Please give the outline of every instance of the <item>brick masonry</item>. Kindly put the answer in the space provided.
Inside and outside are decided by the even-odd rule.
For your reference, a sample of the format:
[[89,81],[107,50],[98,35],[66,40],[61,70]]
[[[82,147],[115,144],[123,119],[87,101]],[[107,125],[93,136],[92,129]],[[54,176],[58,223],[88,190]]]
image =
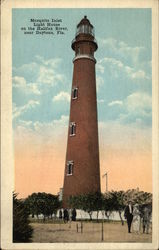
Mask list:
[[[78,90],[78,99],[71,99],[70,112],[69,124],[74,121],[76,125],[76,133],[74,136],[70,136],[70,126],[68,129],[68,136],[66,156],[65,172],[64,176],[63,197],[63,207],[68,207],[66,200],[71,195],[75,195],[87,193],[92,192],[100,191],[100,179],[99,156],[98,133],[97,105],[96,94],[95,60],[83,57],[78,59],[74,60],[74,69],[73,74],[72,89],[77,86]],[[87,36],[82,39],[85,35],[81,34],[76,39],[74,47],[75,51],[75,55],[77,55],[77,49],[80,48],[80,56],[87,55],[93,58],[94,51],[98,48],[96,43],[89,41],[95,39],[91,36]],[[67,161],[73,161],[73,171],[72,175],[67,175]]]

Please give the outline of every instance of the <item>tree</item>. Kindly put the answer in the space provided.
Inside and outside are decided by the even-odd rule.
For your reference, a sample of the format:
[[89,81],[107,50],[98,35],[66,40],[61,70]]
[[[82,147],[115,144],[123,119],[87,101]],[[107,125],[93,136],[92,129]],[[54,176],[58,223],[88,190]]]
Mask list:
[[105,214],[108,219],[108,221],[111,214],[112,213],[114,208],[113,207],[112,199],[111,194],[112,193],[108,192],[104,194],[103,197],[103,201],[102,210],[106,211],[105,212]]
[[138,187],[137,189],[130,189],[125,192],[124,197],[124,204],[126,205],[128,201],[129,200],[130,200],[134,203],[138,203],[140,205],[148,204],[152,203],[152,193],[145,192],[143,191],[139,191]]
[[84,194],[82,198],[82,209],[88,213],[90,217],[90,220],[92,220],[92,214],[95,209],[94,208],[94,204],[95,206],[94,201],[94,193],[87,193],[89,194]]
[[33,193],[27,197],[25,201],[25,204],[29,213],[33,215],[32,216],[33,218],[35,214],[37,217],[38,219],[38,217],[41,213],[41,207],[39,193]]
[[150,211],[152,211],[152,193],[145,192],[143,191],[139,191],[139,189],[131,189],[130,191],[130,189],[126,191],[124,196],[124,200],[125,206],[129,199],[130,200],[135,204],[136,203],[140,204],[139,205],[140,214],[141,218],[143,215],[143,211],[145,206],[149,207]]
[[82,205],[81,204],[81,200],[82,196],[80,195],[76,196],[70,196],[68,199],[68,201],[69,207],[79,209],[81,209]]
[[93,211],[97,211],[97,219],[98,221],[98,216],[99,212],[102,208],[103,197],[101,193],[99,192],[93,192],[91,193],[83,194],[75,196],[70,196],[68,201],[70,206],[73,207],[77,208],[75,209],[79,209],[83,210],[89,214],[90,218],[91,221],[92,219],[92,215]]
[[104,198],[102,193],[100,192],[94,192],[96,193],[92,193],[92,197],[90,198],[92,198],[93,206],[93,211],[97,211],[97,222],[98,220],[99,211],[101,211],[103,207],[103,200]]
[[108,219],[113,211],[115,211],[119,213],[119,215],[122,225],[124,225],[124,220],[122,217],[122,213],[129,199],[130,200],[131,199],[133,203],[138,203],[140,207],[141,211],[142,209],[144,204],[149,204],[149,206],[152,206],[152,194],[146,192],[140,191],[137,189],[133,189],[131,190],[127,190],[126,192],[122,190],[120,191],[114,191],[106,192],[104,195],[98,192],[94,193],[83,194],[76,196],[71,196],[69,199],[69,203],[71,207],[75,207],[75,208],[84,210],[84,211],[88,212],[89,216],[90,216],[90,220],[92,220],[92,215],[93,211],[97,211],[97,221],[98,219],[98,214],[100,210],[104,210],[106,215]]
[[29,214],[25,206],[24,201],[17,199],[17,194],[13,193],[13,242],[30,242],[31,240],[33,230],[31,226],[30,227],[29,222],[28,218]]
[[25,202],[25,203],[27,207],[29,212],[33,215],[35,214],[37,217],[41,214],[43,214],[44,218],[44,222],[47,216],[52,218],[52,214],[56,214],[56,213],[59,207],[60,209],[61,203],[58,199],[58,197],[57,195],[53,195],[48,193],[42,193],[38,192],[40,193],[34,193],[27,198]]
[[121,214],[122,214],[123,211],[125,207],[124,202],[124,196],[125,192],[123,191],[111,191],[111,197],[113,210],[119,213],[119,215],[122,225],[124,225],[124,221]]

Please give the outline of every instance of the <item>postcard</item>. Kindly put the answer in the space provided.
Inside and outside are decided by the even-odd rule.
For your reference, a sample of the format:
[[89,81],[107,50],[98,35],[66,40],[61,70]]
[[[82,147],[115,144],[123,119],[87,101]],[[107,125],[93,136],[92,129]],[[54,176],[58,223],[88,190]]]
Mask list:
[[158,249],[158,189],[159,185],[158,170],[158,65],[158,1],[100,1],[34,1],[30,0],[22,1],[14,1],[4,0],[2,4],[2,107],[2,130],[1,205],[1,249]]

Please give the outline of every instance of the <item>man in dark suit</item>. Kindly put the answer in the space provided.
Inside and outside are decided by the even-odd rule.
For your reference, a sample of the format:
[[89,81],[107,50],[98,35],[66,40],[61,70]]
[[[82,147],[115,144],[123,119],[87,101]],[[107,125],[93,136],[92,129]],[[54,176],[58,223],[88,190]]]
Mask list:
[[133,218],[133,208],[131,200],[130,202],[129,200],[128,204],[125,209],[124,216],[127,220],[128,228],[128,233],[131,233],[131,226]]

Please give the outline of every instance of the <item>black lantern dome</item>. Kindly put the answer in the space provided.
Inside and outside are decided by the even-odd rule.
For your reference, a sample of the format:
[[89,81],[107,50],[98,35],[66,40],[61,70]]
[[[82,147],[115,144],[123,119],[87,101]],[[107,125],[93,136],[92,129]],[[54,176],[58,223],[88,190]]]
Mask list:
[[87,16],[84,16],[84,17],[77,26],[76,32],[76,36],[80,34],[89,34],[93,36],[94,38],[94,28],[93,26],[87,18]]

